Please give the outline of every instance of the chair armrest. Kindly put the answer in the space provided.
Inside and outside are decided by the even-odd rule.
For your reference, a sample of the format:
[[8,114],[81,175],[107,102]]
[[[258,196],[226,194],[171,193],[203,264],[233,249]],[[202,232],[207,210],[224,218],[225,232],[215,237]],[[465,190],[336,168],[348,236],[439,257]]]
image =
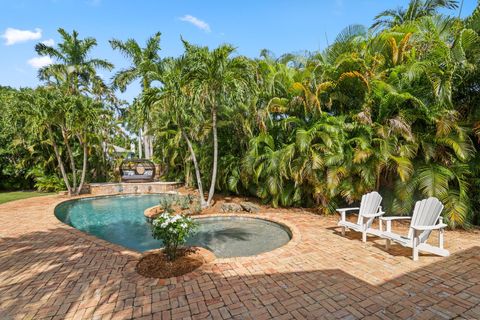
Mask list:
[[380,217],[386,213],[384,211],[380,211],[374,214],[363,214],[363,217],[370,218]]
[[340,213],[341,217],[341,221],[346,221],[346,215],[347,211],[351,211],[358,210],[361,208],[353,207],[355,208],[344,208],[336,209],[337,212]]
[[355,210],[359,210],[361,208],[357,207],[354,207],[350,208],[342,208],[336,209],[336,211],[341,212],[351,211]]
[[379,222],[380,230],[383,230],[383,226],[382,222],[385,221],[387,225],[386,230],[387,232],[391,232],[392,226],[392,221],[401,220],[411,220],[411,218],[410,216],[406,217],[396,216],[391,216],[387,217],[379,217]]
[[380,219],[384,221],[403,220],[409,220],[411,219],[410,215],[409,217],[396,216],[390,216],[388,217],[381,217]]
[[420,231],[433,230],[437,230],[442,229],[447,227],[447,225],[442,223],[432,226],[413,226],[410,228]]

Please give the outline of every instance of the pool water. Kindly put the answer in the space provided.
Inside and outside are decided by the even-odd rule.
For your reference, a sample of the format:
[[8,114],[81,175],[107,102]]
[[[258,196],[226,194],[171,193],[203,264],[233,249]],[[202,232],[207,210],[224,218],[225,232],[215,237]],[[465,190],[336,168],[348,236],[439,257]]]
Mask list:
[[[58,219],[75,228],[113,243],[141,252],[162,247],[162,242],[153,238],[151,234],[150,225],[144,215],[144,210],[148,208],[159,204],[160,199],[169,195],[156,195],[111,196],[73,200],[62,203],[55,208],[55,214]],[[290,232],[280,224],[260,219],[241,217],[228,216],[220,217],[197,218],[199,225],[195,234],[189,238],[187,244],[204,247],[213,252],[219,258],[249,256],[269,251],[284,245],[291,239]]]

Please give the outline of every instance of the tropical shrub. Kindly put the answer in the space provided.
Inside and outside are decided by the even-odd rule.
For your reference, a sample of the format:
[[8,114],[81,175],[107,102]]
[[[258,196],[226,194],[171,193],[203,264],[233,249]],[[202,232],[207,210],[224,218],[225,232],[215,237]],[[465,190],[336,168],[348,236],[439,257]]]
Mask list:
[[153,238],[163,241],[164,251],[169,260],[175,260],[179,252],[178,247],[186,243],[189,236],[194,232],[197,227],[197,223],[192,218],[181,215],[172,215],[167,211],[166,211],[154,219],[151,225]]
[[175,199],[172,197],[162,197],[159,202],[159,205],[160,207],[165,213],[172,214],[174,211],[173,207]]
[[202,209],[198,198],[192,195],[170,195],[172,196],[167,196],[160,198],[159,204],[160,212],[165,212],[171,214],[178,214],[187,215],[196,214],[200,213]]
[[[464,20],[439,14],[438,9],[456,9],[458,1],[411,1],[407,8],[381,12],[372,30],[356,25],[347,27],[328,48],[321,52],[309,52],[276,57],[267,50],[242,69],[253,69],[254,82],[236,88],[238,98],[223,96],[221,106],[213,110],[216,116],[218,149],[209,137],[212,132],[210,97],[217,98],[215,91],[224,85],[219,78],[209,83],[191,70],[202,65],[202,72],[216,69],[206,56],[200,64],[197,53],[205,50],[185,42],[185,54],[179,58],[168,58],[168,65],[158,77],[165,85],[149,98],[158,134],[170,140],[158,149],[159,159],[169,159],[169,167],[191,185],[201,186],[208,182],[221,192],[253,195],[274,206],[311,206],[324,213],[332,213],[337,205],[359,201],[363,193],[377,189],[384,197],[386,210],[392,214],[405,215],[410,213],[416,200],[430,196],[438,197],[445,205],[444,216],[451,227],[467,227],[480,216],[474,191],[478,188],[475,165],[480,139],[479,87],[480,37],[480,7]],[[218,178],[214,174],[217,151]],[[204,90],[212,84],[216,90]]]
[[27,172],[29,173],[26,175],[33,178],[35,182],[35,187],[38,191],[45,192],[56,192],[60,191],[65,190],[65,185],[63,179],[59,177],[55,174],[46,174],[42,168],[36,167]]

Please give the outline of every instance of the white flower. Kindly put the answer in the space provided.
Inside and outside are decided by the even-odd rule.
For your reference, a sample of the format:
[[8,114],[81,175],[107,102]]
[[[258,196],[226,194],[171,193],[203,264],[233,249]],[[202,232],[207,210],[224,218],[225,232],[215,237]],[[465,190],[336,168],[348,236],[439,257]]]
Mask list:
[[170,218],[169,217],[170,215],[166,212],[163,213],[159,216],[164,219]]
[[175,222],[182,218],[180,215],[176,215],[172,217],[171,220],[173,222]]

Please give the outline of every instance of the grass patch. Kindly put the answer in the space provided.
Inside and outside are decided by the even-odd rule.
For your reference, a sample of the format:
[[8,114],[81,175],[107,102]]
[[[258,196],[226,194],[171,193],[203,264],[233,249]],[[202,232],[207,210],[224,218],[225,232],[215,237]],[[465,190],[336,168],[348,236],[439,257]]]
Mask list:
[[0,192],[0,204],[5,203],[11,201],[29,198],[42,196],[54,194],[52,193],[45,193],[34,191],[17,191],[13,192]]

